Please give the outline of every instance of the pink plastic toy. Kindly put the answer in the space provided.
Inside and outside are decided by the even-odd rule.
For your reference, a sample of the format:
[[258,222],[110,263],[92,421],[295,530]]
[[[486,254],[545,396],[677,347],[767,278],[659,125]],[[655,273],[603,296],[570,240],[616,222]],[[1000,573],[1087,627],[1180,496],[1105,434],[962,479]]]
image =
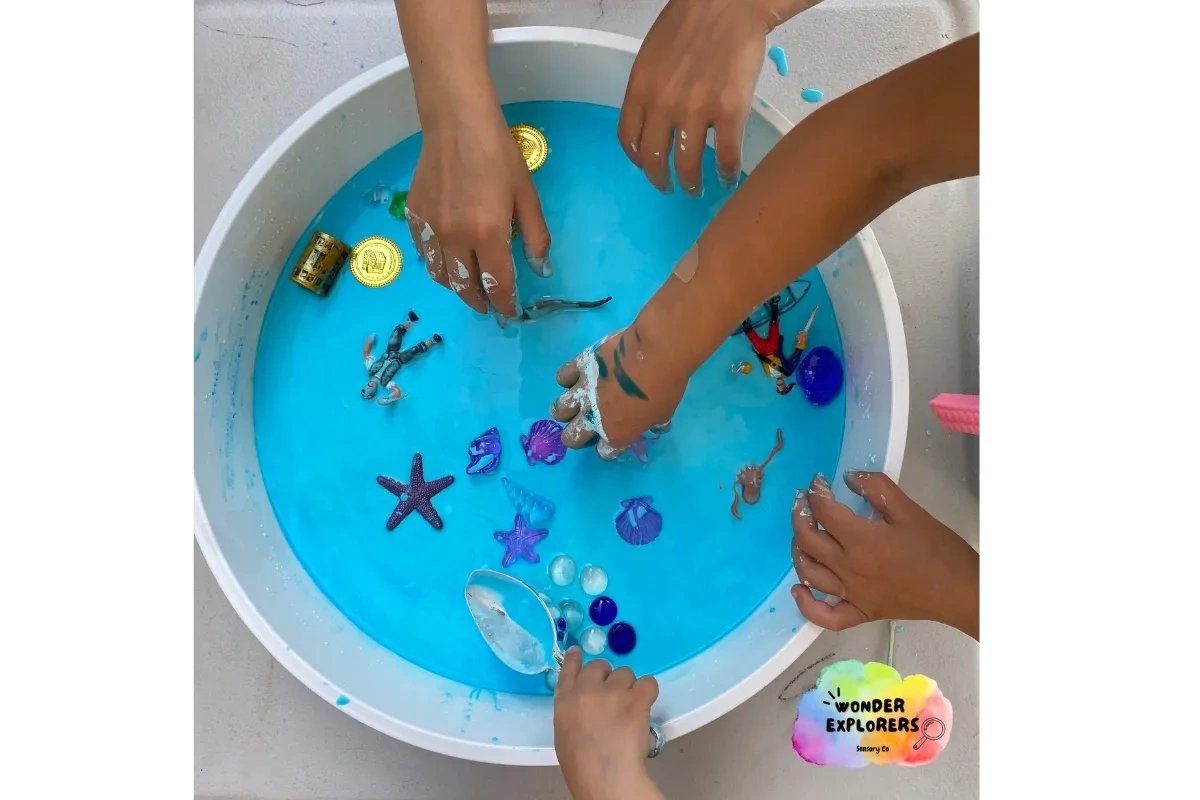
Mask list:
[[943,427],[950,431],[979,435],[979,396],[943,393],[932,400],[929,405]]

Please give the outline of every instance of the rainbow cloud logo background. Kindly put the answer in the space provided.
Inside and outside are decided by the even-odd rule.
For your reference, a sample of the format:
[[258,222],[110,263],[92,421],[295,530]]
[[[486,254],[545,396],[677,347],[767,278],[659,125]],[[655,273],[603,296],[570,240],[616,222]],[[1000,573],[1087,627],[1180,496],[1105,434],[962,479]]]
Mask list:
[[928,763],[937,758],[949,742],[953,717],[951,705],[932,680],[922,675],[903,677],[893,668],[881,663],[849,660],[832,664],[823,669],[816,686],[800,697],[792,740],[793,749],[805,760],[816,765],[855,767],[890,764],[916,766]]

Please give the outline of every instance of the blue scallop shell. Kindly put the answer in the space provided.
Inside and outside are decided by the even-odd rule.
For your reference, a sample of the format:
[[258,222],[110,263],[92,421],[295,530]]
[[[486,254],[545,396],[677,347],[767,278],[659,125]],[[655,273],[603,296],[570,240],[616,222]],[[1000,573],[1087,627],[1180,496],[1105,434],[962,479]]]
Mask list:
[[621,500],[622,509],[617,516],[615,524],[619,536],[626,542],[632,545],[639,546],[651,543],[660,535],[663,522],[661,514],[651,506],[652,498],[647,496]]
[[505,477],[501,477],[501,481],[508,499],[515,509],[528,521],[530,525],[536,527],[548,521],[554,516],[556,508],[552,502],[536,494]]

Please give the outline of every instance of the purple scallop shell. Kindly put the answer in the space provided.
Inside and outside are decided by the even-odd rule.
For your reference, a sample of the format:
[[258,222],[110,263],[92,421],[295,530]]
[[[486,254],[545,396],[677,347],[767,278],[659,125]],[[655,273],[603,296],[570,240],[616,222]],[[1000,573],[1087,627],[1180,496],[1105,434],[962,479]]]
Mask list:
[[616,517],[615,526],[620,537],[629,544],[639,546],[651,543],[660,535],[663,521],[660,513],[651,506],[652,498],[647,496],[621,500],[622,509]]
[[565,457],[567,448],[562,441],[562,433],[565,427],[556,421],[548,419],[538,420],[533,424],[528,435],[521,435],[521,442],[528,462],[531,466],[540,461],[548,465],[553,465],[558,463]]
[[502,450],[502,446],[498,428],[492,427],[471,442],[468,451],[470,462],[465,470],[468,475],[475,475],[489,473],[493,471],[498,467]]

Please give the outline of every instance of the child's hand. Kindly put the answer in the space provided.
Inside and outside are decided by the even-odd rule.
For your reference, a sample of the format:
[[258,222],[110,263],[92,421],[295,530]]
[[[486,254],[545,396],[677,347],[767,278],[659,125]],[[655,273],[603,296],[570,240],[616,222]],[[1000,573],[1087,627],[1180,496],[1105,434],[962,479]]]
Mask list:
[[[806,618],[829,630],[840,631],[865,622],[886,619],[932,620],[946,623],[979,640],[978,589],[979,555],[973,548],[908,497],[886,475],[876,472],[846,471],[845,482],[852,491],[864,497],[883,518],[877,521],[861,517],[834,499],[829,483],[819,474],[812,482],[809,492],[799,491],[793,506],[793,562],[802,584],[791,589],[799,609]],[[812,589],[843,599],[833,608],[813,596]]]
[[658,684],[651,675],[636,679],[628,666],[613,671],[607,661],[597,658],[582,668],[582,654],[577,646],[567,651],[554,694],[554,722],[556,754],[568,789],[574,800],[646,800],[663,798],[645,772],[644,762],[649,748],[650,710],[658,695]]
[[567,425],[561,439],[567,447],[576,449],[594,445],[602,458],[613,459],[639,436],[649,430],[664,432],[686,389],[688,376],[679,372],[648,336],[642,336],[637,322],[629,327],[613,334],[589,348],[559,369],[555,379],[567,390],[551,405],[551,416]]

